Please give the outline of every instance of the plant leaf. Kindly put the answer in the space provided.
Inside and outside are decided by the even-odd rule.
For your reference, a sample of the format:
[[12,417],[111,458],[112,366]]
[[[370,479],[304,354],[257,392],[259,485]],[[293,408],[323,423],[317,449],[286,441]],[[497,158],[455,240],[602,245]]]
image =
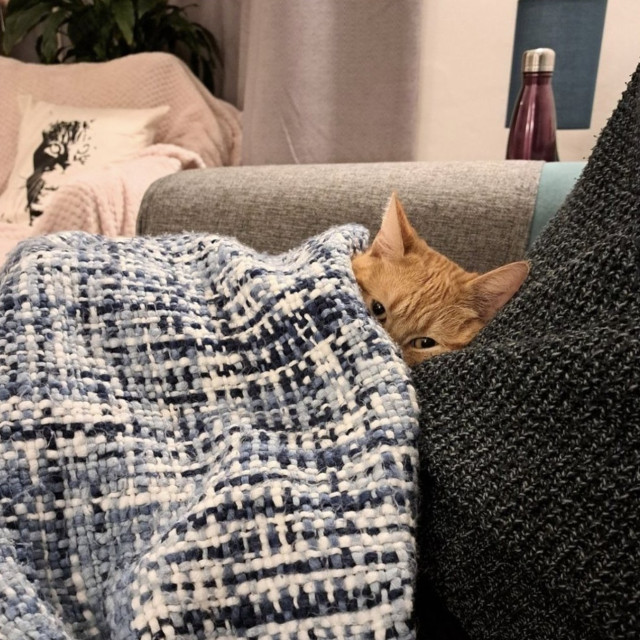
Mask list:
[[[35,26],[45,19],[51,11],[53,2],[40,2],[32,6],[26,6],[21,10],[17,10],[12,7],[17,0],[12,0],[8,6],[11,10],[7,12],[5,23],[5,30],[3,38],[3,52],[8,55],[15,45],[19,43]],[[34,3],[29,2],[24,4],[32,5]]]
[[144,16],[148,13],[160,9],[164,9],[168,3],[167,4],[167,0],[138,0],[137,5],[137,14],[138,18]]
[[56,61],[58,54],[58,32],[62,24],[68,20],[68,14],[66,10],[57,9],[44,22],[42,35],[40,43],[39,56],[42,62],[47,63],[52,63]]
[[96,57],[95,50],[101,51],[105,50],[103,30],[106,27],[111,28],[113,23],[105,25],[105,20],[100,20],[96,13],[96,8],[92,5],[86,5],[84,9],[75,11],[71,14],[67,26],[67,36],[73,47],[67,53],[67,58],[71,58],[79,61],[99,61],[102,59]]
[[[7,12],[8,28],[4,38],[3,48],[7,52],[38,24],[45,23],[36,45],[40,60],[49,62],[74,60],[79,61],[97,61],[108,60],[138,51],[169,51],[189,61],[193,72],[213,91],[213,70],[222,64],[222,54],[214,35],[202,25],[189,19],[185,9],[192,5],[177,6],[165,0],[10,0]],[[65,41],[69,45],[59,49],[57,35],[61,26],[65,26]]]
[[12,0],[7,6],[7,12],[14,12],[23,11],[37,5],[42,3],[38,0]]
[[131,0],[112,0],[111,7],[115,21],[126,42],[131,47],[134,43],[134,38],[133,31],[136,18],[134,12],[134,8]]
[[197,24],[195,29],[196,35],[204,48],[210,51],[211,58],[214,65],[216,61],[222,64],[222,52],[213,34],[207,29],[201,25]]
[[202,80],[204,84],[211,93],[213,93],[215,89],[213,74],[212,72],[213,66],[203,62],[202,69]]

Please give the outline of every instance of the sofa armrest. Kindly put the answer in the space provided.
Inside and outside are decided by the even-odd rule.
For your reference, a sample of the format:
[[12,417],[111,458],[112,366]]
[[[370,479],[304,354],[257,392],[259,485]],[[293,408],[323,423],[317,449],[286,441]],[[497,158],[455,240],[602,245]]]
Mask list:
[[563,203],[567,195],[573,188],[587,162],[550,162],[544,164],[541,172],[538,193],[530,229],[528,246],[530,246],[543,228],[555,214]]
[[377,231],[382,214],[392,191],[396,190],[412,223],[431,245],[468,269],[483,271],[522,257],[527,247],[543,163],[530,161],[424,162],[314,165],[278,165],[219,168],[182,172],[157,181],[145,194],[138,219],[138,233],[151,235],[186,231],[207,232],[233,236],[260,251],[274,253],[284,251],[331,226],[351,222],[362,224],[373,234]]

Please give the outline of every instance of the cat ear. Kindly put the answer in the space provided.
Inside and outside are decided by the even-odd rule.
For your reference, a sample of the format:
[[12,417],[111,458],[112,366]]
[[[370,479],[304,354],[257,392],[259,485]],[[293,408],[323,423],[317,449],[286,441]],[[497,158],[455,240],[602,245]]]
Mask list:
[[528,275],[530,267],[528,262],[520,261],[507,264],[474,278],[469,284],[471,295],[471,305],[479,315],[482,321],[487,322],[492,319],[495,315],[512,297],[518,290]]
[[383,217],[381,227],[372,244],[371,251],[372,255],[390,258],[399,258],[405,255],[415,239],[416,233],[408,220],[401,204],[398,199],[395,190],[391,196],[389,203]]

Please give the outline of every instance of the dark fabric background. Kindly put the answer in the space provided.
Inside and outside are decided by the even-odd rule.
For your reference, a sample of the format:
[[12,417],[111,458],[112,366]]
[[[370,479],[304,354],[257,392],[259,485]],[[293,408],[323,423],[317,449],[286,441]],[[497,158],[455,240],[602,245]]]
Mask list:
[[421,464],[420,581],[416,607],[422,638],[456,637],[436,630],[425,586],[428,582],[473,640],[501,640],[543,638],[619,640],[640,637],[640,376],[640,115],[638,70],[602,133],[581,178],[560,211],[542,233],[530,252],[532,271],[518,294],[467,349],[431,360],[415,370],[415,382],[421,407]]

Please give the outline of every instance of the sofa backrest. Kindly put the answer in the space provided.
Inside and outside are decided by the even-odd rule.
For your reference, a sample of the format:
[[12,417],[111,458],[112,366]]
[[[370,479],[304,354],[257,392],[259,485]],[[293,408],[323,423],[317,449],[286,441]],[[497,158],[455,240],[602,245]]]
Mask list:
[[543,162],[498,161],[494,162],[425,162],[311,165],[286,165],[222,168],[188,171],[164,178],[153,184],[144,197],[138,221],[138,234],[155,234],[194,231],[230,235],[262,252],[275,253],[294,247],[305,239],[335,225],[354,222],[366,226],[372,235],[377,232],[381,217],[392,191],[396,191],[412,223],[432,247],[444,253],[468,269],[483,271],[522,257],[526,251]]

